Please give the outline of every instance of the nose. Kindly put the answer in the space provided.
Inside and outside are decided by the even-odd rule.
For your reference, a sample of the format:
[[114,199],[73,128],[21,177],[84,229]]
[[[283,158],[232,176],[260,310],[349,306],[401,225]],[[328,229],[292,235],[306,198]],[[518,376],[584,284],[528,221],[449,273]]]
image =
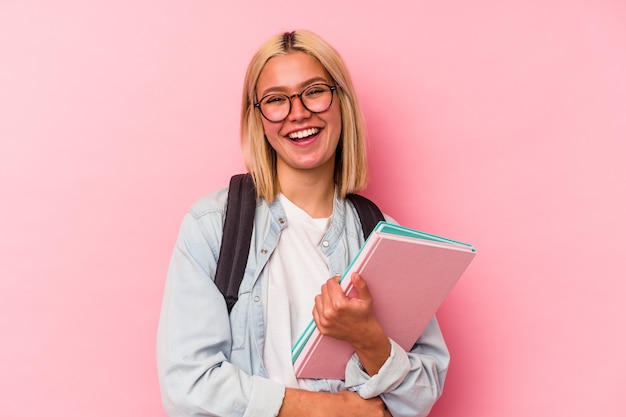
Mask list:
[[311,116],[311,112],[304,106],[301,94],[295,94],[290,97],[290,111],[287,117],[291,120],[298,120],[305,119]]

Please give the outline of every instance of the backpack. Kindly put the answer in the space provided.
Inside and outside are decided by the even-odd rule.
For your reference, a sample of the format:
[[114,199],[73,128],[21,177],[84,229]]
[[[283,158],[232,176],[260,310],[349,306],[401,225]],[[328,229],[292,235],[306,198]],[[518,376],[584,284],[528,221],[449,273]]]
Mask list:
[[[239,288],[243,279],[251,242],[257,199],[254,183],[250,174],[239,174],[233,176],[230,181],[224,225],[220,252],[217,264],[215,282],[225,298],[229,314],[238,299]],[[358,194],[349,194],[346,198],[353,204],[357,211],[365,239],[369,235],[379,221],[383,221],[384,217],[380,209],[370,200]]]

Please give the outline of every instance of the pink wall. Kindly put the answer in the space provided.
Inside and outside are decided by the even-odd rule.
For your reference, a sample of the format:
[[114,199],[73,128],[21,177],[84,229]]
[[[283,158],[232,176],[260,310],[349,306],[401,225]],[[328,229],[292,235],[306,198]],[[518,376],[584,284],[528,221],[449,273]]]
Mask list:
[[155,369],[155,333],[166,268],[180,219],[191,202],[242,169],[238,151],[238,108],[243,72],[252,53],[268,35],[287,29],[306,27],[323,35],[343,53],[357,84],[370,129],[372,181],[367,193],[403,224],[472,242],[480,255],[441,309],[439,317],[453,356],[445,393],[432,416],[494,417],[561,416],[621,416],[626,408],[626,338],[626,254],[618,245],[626,234],[626,141],[626,3],[620,0],[552,2],[538,1],[318,1],[314,3],[174,1],[66,1],[3,0],[0,4],[0,394],[0,416],[162,416]]

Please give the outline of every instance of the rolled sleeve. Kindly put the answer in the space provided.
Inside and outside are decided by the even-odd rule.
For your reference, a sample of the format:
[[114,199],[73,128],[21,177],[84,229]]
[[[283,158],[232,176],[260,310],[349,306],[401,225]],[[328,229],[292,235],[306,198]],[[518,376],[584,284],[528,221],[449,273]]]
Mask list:
[[391,350],[390,355],[385,362],[376,375],[370,376],[365,372],[356,354],[353,355],[346,368],[346,384],[347,388],[354,390],[363,398],[367,399],[375,397],[392,390],[399,386],[406,377],[410,370],[410,362],[406,352],[394,341],[390,339],[391,345]]
[[285,393],[285,389],[284,385],[268,379],[256,376],[253,377],[253,389],[249,404],[243,417],[270,416],[276,416],[281,408]]
[[356,392],[363,398],[367,399],[379,396],[383,399],[393,417],[410,417],[427,415],[436,401],[441,396],[450,358],[448,350],[439,328],[436,318],[433,318],[411,350],[407,352],[395,342],[391,340],[392,347],[390,355],[376,375],[370,376],[365,372],[356,354],[352,356],[346,368],[346,388]]

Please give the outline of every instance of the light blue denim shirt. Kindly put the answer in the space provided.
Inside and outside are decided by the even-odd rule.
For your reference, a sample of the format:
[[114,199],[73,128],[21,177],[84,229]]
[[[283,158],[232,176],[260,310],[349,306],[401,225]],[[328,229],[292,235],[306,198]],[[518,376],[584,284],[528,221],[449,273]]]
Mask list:
[[[281,406],[285,390],[284,384],[267,379],[263,363],[265,332],[267,262],[288,222],[277,199],[269,205],[263,199],[257,205],[253,235],[244,278],[239,291],[239,298],[229,317],[223,296],[213,282],[220,248],[228,189],[223,189],[206,196],[195,203],[183,219],[168,271],[157,338],[157,359],[163,405],[170,417],[195,416],[276,416]],[[392,353],[377,375],[370,376],[363,370],[355,354],[346,367],[345,380],[311,380],[313,390],[333,392],[349,389],[356,391],[364,398],[382,397],[394,417],[426,415],[441,394],[449,361],[449,354],[437,323],[434,318],[408,354],[392,340]],[[328,261],[329,268],[328,277],[342,273],[364,242],[356,210],[345,200],[336,198],[330,227],[320,246]]]

